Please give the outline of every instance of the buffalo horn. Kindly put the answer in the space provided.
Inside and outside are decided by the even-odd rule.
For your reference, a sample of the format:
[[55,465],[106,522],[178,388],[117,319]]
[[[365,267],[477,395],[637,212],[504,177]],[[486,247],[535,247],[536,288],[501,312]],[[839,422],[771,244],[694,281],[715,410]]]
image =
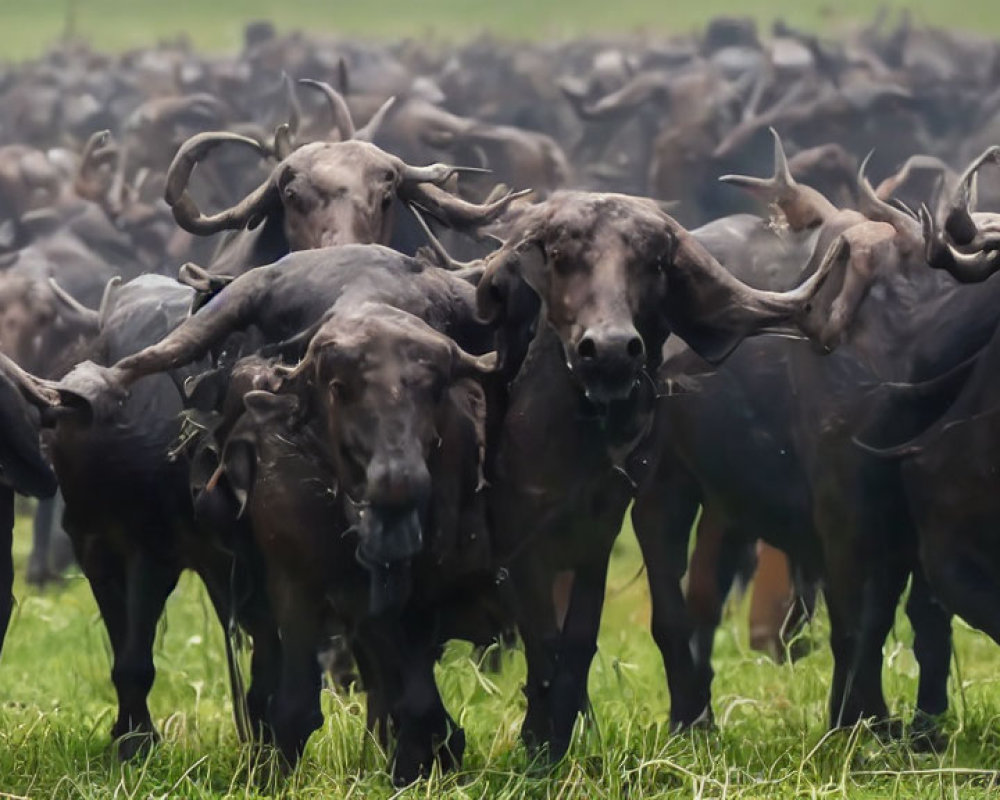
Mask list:
[[167,172],[164,198],[172,209],[175,219],[182,228],[197,235],[210,235],[226,229],[238,229],[260,218],[273,194],[273,188],[269,178],[235,206],[207,217],[202,214],[186,188],[195,165],[205,158],[212,149],[225,142],[238,143],[249,147],[262,156],[268,156],[267,150],[259,143],[251,138],[228,132],[207,132],[195,135],[186,141],[177,152]]
[[355,128],[351,113],[343,96],[328,83],[311,79],[306,78],[298,80],[300,84],[317,90],[323,94],[332,112],[334,121],[334,127],[339,133],[341,141],[346,141],[355,138]]
[[54,278],[50,277],[48,283],[56,298],[64,305],[79,319],[85,324],[95,330],[99,330],[100,318],[98,312],[88,308],[80,303],[61,287]]
[[913,243],[919,243],[921,239],[921,233],[919,223],[912,217],[894,207],[879,197],[866,175],[867,166],[875,150],[869,152],[860,166],[857,178],[861,212],[870,219],[890,224],[899,234],[906,237]]

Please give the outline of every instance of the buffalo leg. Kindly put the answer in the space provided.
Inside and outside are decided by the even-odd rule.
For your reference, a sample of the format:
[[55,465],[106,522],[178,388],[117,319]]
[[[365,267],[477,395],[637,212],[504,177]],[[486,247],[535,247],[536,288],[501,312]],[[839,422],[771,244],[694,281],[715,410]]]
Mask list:
[[948,709],[947,687],[952,649],[951,615],[934,597],[921,569],[916,569],[913,574],[906,610],[914,632],[914,654],[919,666],[918,696],[911,734],[915,745],[937,749],[942,742],[941,732],[935,719]]
[[861,719],[873,717],[882,722],[888,717],[882,686],[882,648],[895,617],[895,612],[906,581],[906,570],[896,563],[874,572],[862,581],[859,598],[838,597],[832,585],[827,593],[830,598],[831,639],[835,663],[830,712],[832,727],[850,725]]
[[271,731],[269,723],[270,706],[280,680],[282,660],[282,648],[276,625],[268,610],[257,607],[240,613],[240,618],[246,631],[251,636],[253,650],[251,658],[251,683],[246,696],[248,718],[251,728],[251,734],[260,741],[266,742],[271,740]]
[[379,656],[377,647],[373,646],[370,635],[361,634],[352,638],[351,646],[367,695],[367,711],[366,724],[368,731],[375,735],[383,749],[388,750],[390,732],[392,699],[402,690],[394,684],[394,676],[386,674],[384,659]]
[[518,628],[523,642],[527,671],[524,691],[527,701],[527,708],[521,731],[521,737],[529,751],[533,752],[551,740],[552,732],[549,694],[554,676],[558,633],[552,590],[555,575],[543,568],[536,553],[526,553],[512,566],[510,576],[514,589],[513,595],[516,599]]
[[155,678],[153,651],[157,626],[167,599],[177,583],[179,571],[174,565],[164,563],[145,553],[137,553],[126,564],[126,629],[123,645],[115,654],[112,676],[119,702],[119,714],[111,734],[118,742],[120,760],[127,760],[156,739],[156,732],[148,710],[147,699]]
[[[271,732],[268,720],[270,702],[278,686],[281,670],[281,644],[277,628],[262,592],[253,590],[237,609],[233,609],[233,592],[230,583],[233,570],[228,558],[219,553],[213,560],[219,561],[214,570],[204,569],[200,571],[224,633],[229,638],[231,622],[234,614],[241,627],[252,639],[251,684],[246,693],[246,727],[241,721],[241,713],[237,710],[239,685],[236,675],[231,675],[234,709],[237,729],[241,737],[260,742],[269,742]],[[237,669],[238,665],[231,662],[230,671]]]
[[757,568],[752,590],[749,618],[750,649],[766,653],[777,662],[783,661],[787,642],[786,629],[798,605],[792,582],[790,567],[787,557],[783,552],[761,541],[757,543]]
[[671,698],[671,726],[676,729],[692,725],[710,709],[709,686],[695,692],[695,675],[691,647],[692,628],[689,613],[681,587],[681,580],[687,568],[690,533],[700,502],[693,488],[672,477],[666,482],[656,481],[638,495],[632,510],[633,525],[646,567],[652,607],[651,631],[662,657]]
[[565,622],[558,640],[557,669],[550,691],[550,707],[552,718],[552,737],[550,741],[550,757],[554,760],[562,759],[569,747],[575,722],[579,713],[585,710],[587,702],[587,681],[591,664],[597,649],[597,641],[604,600],[612,538],[606,549],[576,568]]
[[403,672],[403,692],[395,711],[399,726],[396,746],[392,762],[392,779],[397,786],[406,785],[427,774],[435,758],[440,762],[443,772],[460,767],[465,748],[465,733],[448,714],[444,706],[435,681],[433,669],[434,655],[431,648],[414,648],[413,652],[400,652],[399,657]]
[[322,673],[317,651],[324,640],[320,617],[322,605],[322,593],[318,602],[310,602],[311,598],[307,592],[298,590],[294,576],[279,576],[274,584],[277,591],[272,593],[281,640],[281,674],[277,690],[271,705],[271,723],[275,742],[289,766],[295,766],[303,753],[309,736],[322,725],[323,718],[320,703],[322,684]]
[[2,652],[3,645],[11,616],[13,604],[13,562],[12,557],[13,531],[15,518],[14,507],[15,498],[13,490],[5,486],[0,486],[0,652]]
[[699,523],[697,544],[692,556],[689,574],[687,603],[694,626],[692,649],[698,697],[709,703],[713,678],[712,656],[716,631],[721,623],[724,604],[744,557],[745,542],[733,537],[728,530],[718,525],[707,510]]

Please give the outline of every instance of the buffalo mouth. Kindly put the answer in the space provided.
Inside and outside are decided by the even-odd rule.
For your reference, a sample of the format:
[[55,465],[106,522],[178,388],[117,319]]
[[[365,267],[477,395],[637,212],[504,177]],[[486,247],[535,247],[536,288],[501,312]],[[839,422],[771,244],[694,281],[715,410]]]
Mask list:
[[628,399],[634,391],[640,379],[642,370],[631,364],[615,364],[607,365],[583,363],[578,363],[570,366],[581,386],[587,399],[595,404],[604,405],[617,401]]
[[370,611],[374,615],[400,609],[406,602],[411,592],[412,582],[410,567],[412,559],[422,548],[423,541],[420,515],[417,508],[382,508],[368,505],[357,508],[355,525],[358,535],[357,559],[370,573]]

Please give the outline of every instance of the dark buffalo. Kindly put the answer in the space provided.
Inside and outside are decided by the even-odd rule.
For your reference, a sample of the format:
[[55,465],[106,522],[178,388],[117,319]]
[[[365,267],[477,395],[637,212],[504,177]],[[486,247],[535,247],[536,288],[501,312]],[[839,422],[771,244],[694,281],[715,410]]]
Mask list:
[[[263,641],[273,634],[256,602],[262,599],[258,591],[247,608],[229,609],[227,593],[217,585],[221,574],[227,587],[233,560],[198,524],[191,503],[186,460],[166,458],[180,430],[181,381],[200,369],[193,366],[237,330],[254,325],[266,342],[279,343],[299,336],[298,353],[309,343],[307,334],[339,300],[348,308],[363,299],[389,299],[482,351],[490,341],[490,333],[475,317],[474,286],[451,274],[379,246],[351,246],[295,253],[273,266],[254,269],[233,281],[195,315],[185,319],[193,292],[167,279],[144,278],[120,298],[114,312],[109,312],[97,356],[108,368],[88,362],[73,371],[59,384],[68,404],[58,425],[53,455],[67,501],[66,525],[99,602],[117,654],[113,678],[119,691],[120,713],[113,734],[138,733],[122,747],[125,756],[153,734],[144,698],[152,681],[151,655],[152,631],[180,570],[189,566],[203,576],[223,621],[231,611],[253,631],[261,657],[247,701],[250,726],[263,732],[266,709],[278,671],[268,656],[280,652]],[[233,517],[211,511],[216,498],[208,491],[198,518],[211,523],[224,544],[233,527]],[[138,505],[120,503],[121,486],[133,486],[126,496],[143,499]],[[109,462],[100,469],[93,468],[95,453]],[[158,342],[134,353],[144,341]],[[121,389],[133,386],[127,400]]]
[[[586,676],[594,653],[610,551],[635,484],[629,476],[629,458],[652,424],[656,393],[652,381],[666,337],[674,332],[711,361],[722,361],[744,338],[765,329],[787,328],[791,320],[804,317],[807,304],[827,274],[822,270],[797,290],[785,294],[753,290],[731,276],[687,232],[651,202],[621,195],[559,193],[521,215],[506,245],[493,257],[477,290],[481,312],[501,325],[501,354],[525,338],[520,327],[538,325],[522,365],[510,387],[510,403],[498,441],[491,478],[491,514],[500,555],[509,562],[528,665],[528,711],[522,732],[529,745],[548,745],[552,756],[560,757],[567,749],[574,721],[585,702]],[[572,572],[572,588],[565,620],[558,620],[551,595],[559,572]],[[674,719],[690,723],[702,711],[672,684]],[[536,321],[522,297],[527,286],[542,306]]]
[[433,665],[445,640],[458,636],[486,643],[500,629],[501,619],[485,625],[476,622],[476,599],[496,593],[483,490],[486,399],[475,379],[493,371],[494,358],[470,356],[418,317],[380,303],[361,303],[332,314],[314,335],[302,363],[278,380],[277,392],[253,391],[242,395],[247,412],[226,440],[221,468],[241,499],[263,560],[269,594],[281,638],[281,679],[272,703],[271,719],[277,745],[292,764],[297,760],[310,733],[322,723],[319,705],[320,667],[316,657],[332,625],[347,632],[369,694],[368,723],[385,745],[394,733],[393,779],[405,785],[426,771],[437,756],[446,768],[461,763],[465,734],[444,709],[434,681]]
[[[805,591],[825,575],[827,550],[844,546],[828,528],[829,541],[820,538],[814,516],[814,480],[831,470],[831,463],[816,464],[812,473],[804,456],[823,432],[806,416],[796,425],[798,409],[813,396],[813,384],[795,378],[798,360],[821,372],[834,364],[816,356],[803,343],[763,338],[745,345],[716,372],[690,351],[675,352],[662,365],[659,376],[661,390],[646,479],[641,483],[633,512],[634,526],[648,564],[653,606],[652,628],[668,669],[683,678],[677,655],[693,632],[694,685],[684,694],[710,718],[711,649],[724,598],[720,589],[729,585],[745,548],[760,537],[787,552],[798,569]],[[886,222],[873,221],[855,212],[837,211],[822,195],[795,182],[789,174],[780,142],[776,137],[777,177],[767,180],[732,176],[727,179],[776,199],[791,224],[787,227],[743,216],[724,218],[693,233],[738,276],[752,284],[784,289],[793,283],[816,245],[837,235],[826,254],[846,258],[848,269],[839,285],[830,279],[817,304],[827,305],[823,293],[837,293],[829,303],[836,326],[818,325],[820,343],[838,342],[845,329],[852,344],[872,323],[862,299],[872,290],[884,302],[884,286],[920,279],[926,272],[917,261],[910,273],[896,274],[901,261],[919,251],[910,236],[914,220],[903,223],[877,205],[877,215],[892,218],[907,236]],[[942,632],[932,624],[928,634],[923,614],[929,595],[918,574],[910,605],[918,636],[922,670],[919,709],[930,717],[944,710],[944,679],[938,658],[928,664],[928,641]],[[700,505],[703,509],[688,587],[687,607],[680,600],[680,582],[687,559],[689,535]],[[866,181],[859,192],[874,204]]]
[[[821,545],[824,583],[831,619],[835,667],[830,709],[831,725],[850,724],[865,716],[885,720],[888,714],[881,686],[882,647],[908,576],[914,577],[909,610],[917,636],[915,648],[922,670],[917,722],[921,728],[947,707],[946,684],[951,633],[946,613],[930,599],[916,555],[916,540],[897,468],[858,449],[852,439],[865,423],[870,385],[937,374],[961,363],[982,346],[995,318],[986,300],[927,269],[918,221],[883,202],[864,178],[858,188],[867,217],[853,212],[830,212],[829,205],[785,180],[765,181],[738,179],[794,212],[786,216],[794,228],[813,223],[838,234],[830,252],[850,264],[833,307],[855,318],[846,340],[835,354],[821,360],[801,346],[788,349],[790,381],[796,395],[792,430],[811,496],[812,520]],[[893,403],[881,420],[887,431],[934,413],[932,408]]]
[[[66,504],[63,523],[73,543],[76,557],[89,581],[111,641],[114,658],[112,678],[118,697],[118,715],[112,731],[124,759],[156,738],[146,701],[154,676],[152,644],[163,607],[183,568],[194,568],[204,580],[223,626],[234,616],[255,636],[260,629],[248,603],[234,609],[231,595],[232,555],[219,547],[194,520],[186,461],[166,457],[178,437],[183,400],[180,385],[194,368],[149,377],[135,385],[126,401],[90,408],[62,407],[57,412],[51,454]],[[111,364],[147,343],[159,340],[188,315],[193,290],[161,276],[143,276],[117,289],[105,309],[101,333],[92,345],[91,358]],[[252,686],[248,703],[252,714],[263,717],[267,694],[259,701]]]
[[[922,210],[931,265],[948,270],[961,282],[982,282],[954,313],[964,318],[957,331],[966,339],[951,354],[954,367],[929,380],[880,388],[868,428],[859,437],[866,450],[899,466],[909,512],[915,527],[920,561],[933,590],[947,608],[1000,643],[997,613],[1000,586],[997,581],[998,550],[995,536],[1000,513],[994,489],[998,444],[996,370],[999,350],[995,294],[1000,288],[993,274],[997,271],[998,215],[971,213],[969,207],[970,185],[978,168],[1000,154],[1000,148],[991,148],[971,164],[960,181],[940,233],[927,210]],[[893,448],[871,448],[866,442],[886,435],[885,419],[900,409],[919,409],[905,416],[906,427],[896,426],[897,434],[917,435]],[[990,337],[982,349],[963,361],[961,357],[983,340],[984,328]]]

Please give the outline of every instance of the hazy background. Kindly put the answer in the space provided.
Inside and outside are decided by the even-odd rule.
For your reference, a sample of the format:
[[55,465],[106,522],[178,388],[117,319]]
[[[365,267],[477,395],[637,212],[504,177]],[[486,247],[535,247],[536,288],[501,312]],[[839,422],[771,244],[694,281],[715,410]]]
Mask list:
[[[230,51],[240,46],[243,24],[254,19],[273,19],[281,29],[299,28],[315,33],[337,33],[370,37],[468,38],[487,31],[498,36],[537,39],[595,33],[606,35],[642,32],[660,35],[690,31],[719,14],[752,14],[766,25],[779,16],[790,24],[833,33],[851,23],[871,21],[878,6],[865,0],[761,0],[749,4],[735,0],[374,0],[366,3],[335,0],[75,0],[0,0],[0,61],[33,56],[58,39],[68,28],[102,48],[120,50],[144,45],[183,33],[198,47]],[[908,8],[916,22],[1000,34],[1000,2],[996,0],[911,0],[886,9]]]

